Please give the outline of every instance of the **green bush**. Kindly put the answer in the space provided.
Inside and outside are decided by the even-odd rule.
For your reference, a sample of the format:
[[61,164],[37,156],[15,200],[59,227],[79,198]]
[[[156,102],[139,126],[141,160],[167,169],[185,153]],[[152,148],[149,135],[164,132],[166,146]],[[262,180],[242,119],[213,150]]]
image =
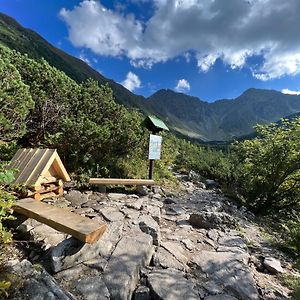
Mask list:
[[280,124],[261,125],[256,126],[258,137],[252,140],[248,140],[236,143],[233,147],[234,152],[239,162],[235,172],[237,173],[237,183],[240,193],[245,197],[247,204],[255,210],[261,212],[269,212],[272,210],[276,210],[292,208],[299,204],[300,186],[300,118],[293,120],[289,120],[283,119]]
[[13,173],[13,171],[9,170],[5,170],[1,164],[0,165],[0,243],[7,243],[11,242],[12,238],[12,236],[10,232],[4,226],[2,221],[14,219],[11,215],[12,212],[11,207],[12,207],[14,203],[15,197],[5,190],[6,186],[12,182],[14,178]]

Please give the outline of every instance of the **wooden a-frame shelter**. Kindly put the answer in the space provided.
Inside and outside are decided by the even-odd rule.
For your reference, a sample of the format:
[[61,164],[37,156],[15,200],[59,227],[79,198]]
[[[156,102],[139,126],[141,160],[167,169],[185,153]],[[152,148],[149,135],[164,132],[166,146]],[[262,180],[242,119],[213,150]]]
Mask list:
[[15,179],[13,184],[21,184],[27,187],[34,187],[36,190],[44,184],[47,184],[55,182],[59,180],[66,181],[70,181],[70,178],[56,150],[57,149],[37,149],[27,148],[27,149],[19,149],[11,161],[11,162],[8,168],[13,168],[17,169],[17,173],[15,175]]

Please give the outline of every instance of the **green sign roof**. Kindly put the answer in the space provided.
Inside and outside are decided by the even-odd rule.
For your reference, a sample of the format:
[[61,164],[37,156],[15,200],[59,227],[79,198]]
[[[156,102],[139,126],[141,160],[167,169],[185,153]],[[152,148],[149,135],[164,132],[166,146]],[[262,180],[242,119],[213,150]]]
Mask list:
[[145,125],[148,129],[153,131],[154,128],[157,131],[165,130],[169,131],[169,129],[164,122],[155,116],[151,115],[147,117],[144,122]]

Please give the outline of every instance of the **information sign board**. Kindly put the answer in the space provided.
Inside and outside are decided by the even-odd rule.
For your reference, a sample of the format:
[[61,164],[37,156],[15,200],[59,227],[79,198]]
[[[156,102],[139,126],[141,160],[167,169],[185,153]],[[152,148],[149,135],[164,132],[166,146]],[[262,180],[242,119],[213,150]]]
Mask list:
[[157,135],[150,134],[149,147],[149,157],[147,157],[151,160],[159,160],[160,158],[161,151],[162,137]]

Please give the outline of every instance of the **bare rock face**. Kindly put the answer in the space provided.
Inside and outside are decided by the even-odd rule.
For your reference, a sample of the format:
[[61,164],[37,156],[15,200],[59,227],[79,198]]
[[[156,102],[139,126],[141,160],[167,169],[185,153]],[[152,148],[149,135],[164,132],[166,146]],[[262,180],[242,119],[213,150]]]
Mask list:
[[190,281],[184,277],[184,273],[173,269],[168,269],[164,270],[155,270],[148,275],[148,283],[150,287],[152,299],[177,300],[187,299],[192,300],[199,300],[200,298],[198,294],[194,288],[194,284]]
[[130,234],[123,237],[117,245],[110,259],[103,275],[106,284],[110,293],[112,299],[120,300],[127,299],[131,299],[133,293],[137,285],[139,278],[139,271],[143,266],[148,265],[154,252],[152,237],[140,231],[134,230]]

